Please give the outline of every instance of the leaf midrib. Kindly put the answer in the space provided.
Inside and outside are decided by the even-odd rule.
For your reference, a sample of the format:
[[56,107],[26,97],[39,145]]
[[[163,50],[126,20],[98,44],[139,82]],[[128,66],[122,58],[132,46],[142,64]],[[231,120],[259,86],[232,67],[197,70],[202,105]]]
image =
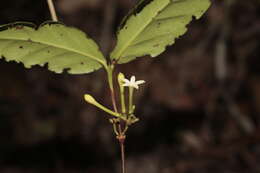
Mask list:
[[[88,57],[94,60],[99,62],[99,63],[105,67],[106,67],[106,63],[95,57],[88,54],[86,54],[80,51],[77,51],[77,50],[64,47],[55,45],[53,44],[51,44],[47,42],[37,42],[32,40],[32,43],[36,43],[50,46],[61,49],[68,51],[74,52],[81,55]],[[0,40],[8,40],[21,41],[25,41],[25,42],[29,40],[22,39],[4,38],[0,38]]]
[[[132,42],[136,39],[138,35],[142,33],[145,28],[151,23],[156,15],[158,15],[159,11],[149,20],[148,21],[144,26],[139,29],[141,30],[138,30],[134,36],[134,37],[127,42],[127,44],[125,44],[121,50],[122,51],[119,51],[117,56],[115,56],[115,58],[118,57],[118,61],[120,59],[122,54],[127,48],[128,47],[130,46]],[[171,2],[170,0],[169,3],[164,6],[160,11],[161,11],[168,6]]]

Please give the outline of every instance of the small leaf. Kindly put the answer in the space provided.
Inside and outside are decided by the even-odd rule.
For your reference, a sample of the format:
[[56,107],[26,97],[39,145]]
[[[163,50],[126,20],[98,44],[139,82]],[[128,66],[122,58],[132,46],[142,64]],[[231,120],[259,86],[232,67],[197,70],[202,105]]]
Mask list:
[[115,60],[119,63],[125,63],[135,59],[135,58],[146,55],[151,55],[152,57],[156,57],[164,51],[166,46],[174,44],[176,38],[184,34],[187,30],[186,25],[191,21],[193,16],[195,16],[197,20],[202,16],[205,11],[209,8],[210,4],[210,0],[141,0],[130,14],[123,21],[117,36],[117,44],[110,56],[111,60]]
[[38,29],[31,23],[14,23],[0,26],[0,58],[5,58],[6,61],[11,61],[22,62],[25,67],[29,68],[34,65],[39,65],[43,66],[48,63],[48,69],[57,73],[61,73],[65,70],[72,74],[79,74],[88,73],[98,69],[103,66],[106,67],[106,60],[98,48],[97,44],[93,40],[88,38],[85,33],[75,28],[68,27],[60,23],[50,23],[50,22],[41,25]]

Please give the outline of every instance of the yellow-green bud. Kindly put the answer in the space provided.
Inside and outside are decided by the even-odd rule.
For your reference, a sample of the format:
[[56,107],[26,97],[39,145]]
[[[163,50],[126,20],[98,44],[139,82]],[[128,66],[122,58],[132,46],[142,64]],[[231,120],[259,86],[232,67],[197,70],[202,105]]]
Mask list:
[[123,83],[123,81],[125,78],[124,74],[120,72],[118,75],[118,82],[121,86]]
[[85,94],[84,97],[85,101],[86,101],[91,104],[96,104],[96,100],[90,95],[89,94]]

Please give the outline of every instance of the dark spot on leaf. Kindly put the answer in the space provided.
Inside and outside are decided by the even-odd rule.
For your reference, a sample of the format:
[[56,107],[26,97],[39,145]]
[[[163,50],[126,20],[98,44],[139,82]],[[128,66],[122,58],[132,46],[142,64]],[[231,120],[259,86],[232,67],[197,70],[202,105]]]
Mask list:
[[19,46],[20,49],[23,49],[23,46]]
[[61,38],[63,35],[64,34],[60,34]]
[[32,42],[32,40],[30,39],[26,40],[29,42]]
[[157,44],[153,45],[153,47],[158,47],[159,45],[160,44]]
[[125,30],[126,29],[129,27],[125,26]]
[[47,50],[47,53],[50,53],[50,50]]
[[84,65],[84,63],[82,62],[79,63],[82,65]]

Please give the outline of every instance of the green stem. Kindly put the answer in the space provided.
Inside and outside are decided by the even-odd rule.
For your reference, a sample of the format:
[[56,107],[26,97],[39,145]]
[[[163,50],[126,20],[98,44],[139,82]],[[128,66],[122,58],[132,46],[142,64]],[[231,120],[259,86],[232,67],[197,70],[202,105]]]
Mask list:
[[129,87],[129,104],[128,102],[129,106],[129,111],[128,109],[130,115],[131,114],[133,113],[133,94],[134,88],[133,87]]
[[[125,159],[125,155],[124,142],[125,138],[124,134],[122,134],[121,124],[119,121],[118,128],[118,135],[114,125],[114,130],[116,134],[119,141],[121,152],[121,157],[122,173],[126,173]],[[118,113],[116,103],[114,88],[113,81],[113,76],[114,64],[107,66],[106,71],[107,69],[108,81],[111,93],[111,98],[114,110],[118,115]],[[119,117],[125,121],[126,121],[126,118],[120,114],[121,117]]]
[[108,82],[110,90],[114,90],[113,83],[113,74],[114,66],[112,65],[110,65],[106,67],[107,74],[108,80]]
[[125,114],[126,112],[125,98],[124,95],[124,87],[121,87],[120,85],[120,95],[121,105],[122,113]]
[[116,125],[117,124],[113,123],[113,128],[114,132],[118,137],[119,134],[117,130]]
[[87,102],[97,107],[111,115],[116,116],[114,117],[122,118],[124,119],[122,115],[117,112],[115,112],[107,108],[99,103],[90,95],[86,94],[84,97]]
[[125,78],[123,74],[124,73],[119,73],[118,76],[118,81],[120,92],[121,109],[122,113],[125,114],[126,112],[125,97],[125,92],[123,84],[124,83],[123,80]]
[[120,118],[122,116],[120,114],[109,109],[98,103],[94,106],[96,106],[106,112],[112,115]]
[[113,75],[114,65],[109,65],[108,67],[107,65],[106,71],[107,69],[108,81],[110,90],[112,103],[114,111],[117,112],[118,112],[116,104],[115,94],[114,90],[113,79]]

